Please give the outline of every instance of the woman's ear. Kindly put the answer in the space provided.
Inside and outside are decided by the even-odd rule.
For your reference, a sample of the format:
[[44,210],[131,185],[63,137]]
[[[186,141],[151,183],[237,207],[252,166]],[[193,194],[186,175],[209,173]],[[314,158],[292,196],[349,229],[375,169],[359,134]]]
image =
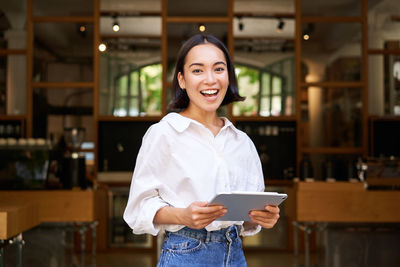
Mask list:
[[178,82],[181,89],[184,90],[186,88],[185,83],[185,81],[182,73],[180,71],[177,76]]

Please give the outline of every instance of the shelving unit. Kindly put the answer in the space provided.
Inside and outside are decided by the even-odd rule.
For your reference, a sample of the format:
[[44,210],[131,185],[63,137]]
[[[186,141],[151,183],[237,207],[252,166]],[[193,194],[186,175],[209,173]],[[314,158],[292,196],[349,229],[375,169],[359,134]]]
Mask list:
[[[307,9],[306,11],[303,4],[308,2],[304,0],[296,0],[296,83],[296,120],[298,125],[297,132],[297,174],[300,170],[300,165],[303,154],[320,155],[348,155],[361,156],[366,158],[368,154],[368,66],[367,56],[368,42],[367,0],[361,1],[361,6],[356,15],[352,14],[348,16],[336,15],[314,15],[314,13],[309,14]],[[352,80],[338,80],[336,76],[326,77],[325,80],[305,79],[302,75],[302,62],[307,59],[304,51],[304,47],[309,41],[303,41],[304,25],[312,25],[314,30],[321,25],[325,26],[330,25],[334,26],[346,23],[350,28],[353,24],[360,28],[362,41],[360,45],[359,60],[360,58],[360,78]],[[302,113],[303,102],[307,104],[309,100],[307,95],[309,89],[322,90],[321,95],[327,97],[332,96],[333,91],[359,90],[360,92],[362,105],[360,118],[361,124],[361,141],[358,146],[357,140],[351,145],[335,145],[323,144],[317,140],[314,145],[307,141],[310,137],[304,135],[311,134],[310,124],[305,122]],[[312,40],[313,36],[311,32],[310,39]],[[319,112],[323,111],[322,107]],[[353,132],[358,130],[352,129]]]

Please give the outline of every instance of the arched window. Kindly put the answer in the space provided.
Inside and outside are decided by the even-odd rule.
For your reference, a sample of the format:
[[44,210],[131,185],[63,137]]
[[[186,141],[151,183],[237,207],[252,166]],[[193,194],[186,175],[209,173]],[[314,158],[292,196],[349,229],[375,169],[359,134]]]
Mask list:
[[133,69],[129,69],[127,72],[115,77],[114,84],[113,110],[112,112],[114,116],[154,116],[161,115],[161,99],[162,77],[162,67],[160,63],[157,63]]
[[235,102],[233,105],[233,116],[271,116],[294,115],[294,82],[293,59],[288,59],[262,68],[251,66],[243,65],[239,63],[235,65],[235,69],[238,80],[239,94],[245,96],[246,100],[242,102]]

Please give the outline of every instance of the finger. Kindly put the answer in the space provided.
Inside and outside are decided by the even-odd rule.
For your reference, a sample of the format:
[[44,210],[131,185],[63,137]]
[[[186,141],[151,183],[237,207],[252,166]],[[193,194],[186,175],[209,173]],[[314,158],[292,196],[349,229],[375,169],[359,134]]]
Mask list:
[[281,217],[280,216],[279,214],[275,214],[266,212],[252,212],[249,216],[252,218],[257,218],[259,220],[277,220]]
[[206,207],[208,204],[208,202],[206,201],[195,201],[197,202],[193,202],[192,205],[202,207]]
[[226,209],[224,209],[211,213],[206,213],[200,214],[200,219],[204,219],[211,218],[209,219],[214,220],[225,215],[227,211]]
[[211,223],[216,219],[216,217],[212,217],[210,218],[209,218],[198,220],[195,222],[193,224],[196,229],[204,228],[205,227]]
[[280,211],[279,207],[274,205],[266,205],[265,208],[265,210],[269,211],[267,212],[275,213],[279,213]]
[[217,213],[223,210],[225,210],[227,209],[223,207],[225,206],[220,206],[220,205],[218,206],[214,206],[200,207],[198,210],[199,212],[204,214]]
[[250,215],[250,217],[251,219],[256,221],[259,222],[275,223],[278,221],[279,217],[279,215],[272,216],[272,217],[269,215],[266,216],[266,215],[259,216],[255,215]]
[[199,211],[192,214],[192,220],[196,221],[205,219],[209,218],[212,219],[220,217],[226,214],[227,210],[226,209],[222,209],[212,212],[201,212]]
[[276,216],[278,216],[279,219],[279,213],[273,213],[266,210],[252,210],[251,212],[250,210],[250,215],[254,216],[258,216],[268,218],[272,218]]
[[272,222],[259,220],[255,219],[252,218],[252,222],[255,223],[256,223],[261,226],[261,227],[266,228],[268,229],[273,228],[276,223],[277,222]]

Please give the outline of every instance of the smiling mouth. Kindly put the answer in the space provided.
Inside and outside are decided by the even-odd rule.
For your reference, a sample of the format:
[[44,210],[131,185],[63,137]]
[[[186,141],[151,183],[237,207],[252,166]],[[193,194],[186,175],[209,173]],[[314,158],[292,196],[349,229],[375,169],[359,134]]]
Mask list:
[[218,94],[219,90],[215,89],[211,89],[207,90],[203,90],[199,92],[204,96],[208,97],[215,96]]

